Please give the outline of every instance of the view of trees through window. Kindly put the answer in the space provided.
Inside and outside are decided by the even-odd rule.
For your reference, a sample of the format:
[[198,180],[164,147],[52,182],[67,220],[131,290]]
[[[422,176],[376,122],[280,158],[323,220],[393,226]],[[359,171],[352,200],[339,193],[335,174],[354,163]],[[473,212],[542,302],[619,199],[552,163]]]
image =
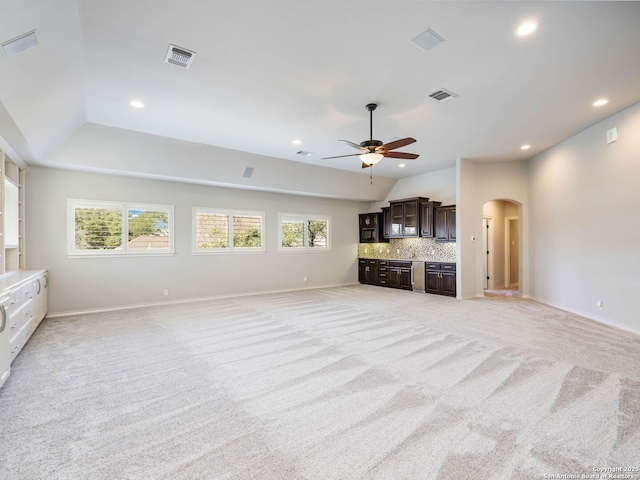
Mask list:
[[122,246],[122,209],[96,208],[75,208],[75,245],[76,249],[89,250],[116,249]]
[[[72,209],[74,217],[74,252],[79,253],[86,251],[98,251],[102,250],[126,253],[122,242],[127,241],[127,250],[143,250],[165,249],[169,248],[169,211],[139,208],[128,208],[124,205],[117,205],[107,207],[76,206]],[[127,219],[126,226],[123,222],[123,211],[127,211]]]
[[307,247],[312,248],[316,247],[325,248],[328,246],[328,239],[329,221],[325,219],[316,219],[303,217],[299,219],[293,218],[286,218],[282,219],[280,225],[281,247],[290,248],[302,248]]
[[231,244],[233,248],[258,248],[262,247],[262,217],[258,215],[223,213],[218,213],[203,211],[198,211],[196,214],[196,243],[197,249],[225,249],[230,247]]

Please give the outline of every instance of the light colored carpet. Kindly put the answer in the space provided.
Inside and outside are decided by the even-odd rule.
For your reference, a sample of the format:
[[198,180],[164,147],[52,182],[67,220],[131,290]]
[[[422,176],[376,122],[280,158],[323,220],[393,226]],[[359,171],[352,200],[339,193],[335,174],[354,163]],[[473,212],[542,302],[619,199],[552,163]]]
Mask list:
[[0,392],[0,479],[542,479],[546,475],[592,475],[595,467],[640,466],[640,338],[528,300],[503,296],[457,302],[445,297],[361,285],[349,287],[253,296],[57,319],[45,320],[12,366],[12,375]]

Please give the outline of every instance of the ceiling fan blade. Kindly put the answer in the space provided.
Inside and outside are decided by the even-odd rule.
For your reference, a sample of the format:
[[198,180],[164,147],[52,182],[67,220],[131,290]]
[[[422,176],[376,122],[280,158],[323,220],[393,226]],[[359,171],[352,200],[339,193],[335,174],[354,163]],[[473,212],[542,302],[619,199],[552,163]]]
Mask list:
[[408,137],[407,138],[396,140],[383,145],[382,148],[383,148],[387,151],[402,147],[410,144],[416,142],[415,138]]
[[338,140],[345,143],[359,150],[367,150],[367,149],[358,144],[352,142],[347,140]]
[[339,156],[325,157],[321,158],[322,160],[327,159],[332,159],[348,157],[357,156],[362,154],[357,153],[355,154],[343,155]]
[[417,154],[402,152],[386,152],[382,155],[385,157],[401,159],[410,160],[416,159],[420,156]]

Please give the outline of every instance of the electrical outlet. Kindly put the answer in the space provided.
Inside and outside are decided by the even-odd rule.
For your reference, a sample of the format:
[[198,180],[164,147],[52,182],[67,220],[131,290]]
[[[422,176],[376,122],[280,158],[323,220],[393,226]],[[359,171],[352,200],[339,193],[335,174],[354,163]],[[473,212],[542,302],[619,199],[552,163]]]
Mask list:
[[164,296],[169,296],[169,291],[170,290],[166,289],[164,291]]
[[604,309],[604,302],[601,300],[597,300],[596,305],[600,310]]

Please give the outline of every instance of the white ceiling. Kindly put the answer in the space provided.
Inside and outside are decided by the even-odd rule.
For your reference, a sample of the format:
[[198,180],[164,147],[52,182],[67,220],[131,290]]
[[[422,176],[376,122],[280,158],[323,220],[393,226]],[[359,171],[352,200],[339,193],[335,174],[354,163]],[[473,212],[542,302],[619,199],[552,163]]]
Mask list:
[[[530,157],[640,100],[640,2],[505,2],[339,1],[307,2],[298,0],[244,1],[220,0],[0,0],[0,43],[35,29],[40,45],[10,59],[0,56],[0,134],[30,164],[45,164],[49,155],[75,135],[86,122],[290,160],[360,172],[358,157],[323,161],[321,157],[356,153],[337,139],[359,142],[369,138],[367,103],[379,104],[374,116],[374,138],[384,141],[411,136],[418,142],[399,150],[420,154],[402,170],[397,159],[385,159],[374,167],[374,175],[399,178],[453,166],[456,158],[515,160]],[[189,71],[163,62],[169,43],[197,52]],[[429,27],[446,41],[426,53],[409,41]],[[526,39],[514,36],[515,27],[526,18],[539,21],[539,30]],[[427,96],[442,87],[460,96],[441,104]],[[147,107],[138,111],[128,105],[133,98],[143,101]],[[602,96],[611,100],[605,107],[595,108],[591,103]],[[298,150],[314,152],[310,157],[295,155]],[[526,153],[518,148],[525,143],[532,145]]]

